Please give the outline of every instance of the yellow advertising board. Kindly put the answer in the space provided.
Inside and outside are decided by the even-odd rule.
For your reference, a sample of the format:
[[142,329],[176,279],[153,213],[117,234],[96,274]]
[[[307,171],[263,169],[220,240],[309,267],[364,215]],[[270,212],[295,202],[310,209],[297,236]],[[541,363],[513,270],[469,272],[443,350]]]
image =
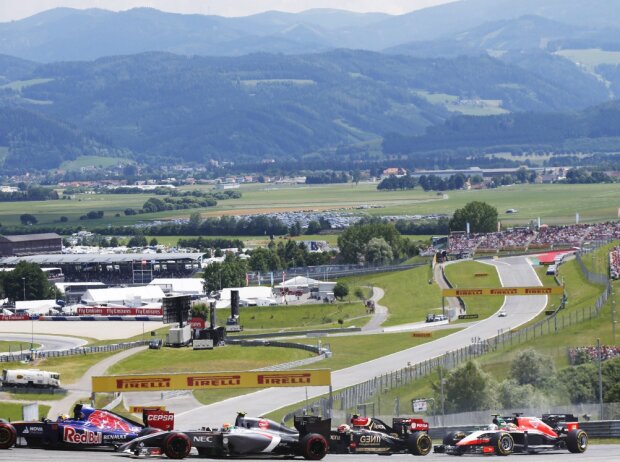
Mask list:
[[282,387],[317,386],[331,385],[331,371],[327,369],[319,369],[317,370],[302,370],[259,372],[223,372],[207,373],[159,374],[112,376],[98,376],[92,377],[92,392],[116,392],[149,391],[183,390],[233,388],[259,388]]
[[539,286],[535,286],[531,287],[511,287],[489,288],[474,288],[452,289],[442,289],[442,297],[484,296],[492,296],[496,295],[509,296],[538,295],[560,295],[564,293],[564,288],[560,286],[547,287]]

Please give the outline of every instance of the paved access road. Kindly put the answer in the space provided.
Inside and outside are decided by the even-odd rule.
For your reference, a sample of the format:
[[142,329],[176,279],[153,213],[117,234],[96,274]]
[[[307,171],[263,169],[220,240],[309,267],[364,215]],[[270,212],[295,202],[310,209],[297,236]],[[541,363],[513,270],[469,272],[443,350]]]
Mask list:
[[[15,448],[8,450],[0,451],[0,461],[17,462],[21,461],[36,462],[61,462],[72,461],[81,462],[85,461],[92,462],[117,462],[125,460],[134,460],[117,453],[100,451],[59,451],[36,449]],[[603,462],[620,460],[620,445],[598,445],[590,446],[584,454],[571,454],[565,451],[550,452],[536,455],[516,455],[508,456],[507,462],[564,462],[569,458],[573,462]],[[432,453],[425,457],[418,457],[402,454],[390,456],[390,462],[486,462],[498,460],[492,456],[466,456],[458,457]],[[327,455],[323,460],[327,462],[381,462],[385,459],[377,455]],[[200,458],[196,455],[190,455],[190,460],[214,460]],[[248,461],[281,460],[283,459],[242,459]],[[154,458],[149,460],[170,460],[165,458]],[[298,462],[304,460],[297,458]]]
[[[508,313],[507,317],[492,316],[458,332],[437,340],[348,368],[332,372],[332,385],[334,390],[348,387],[387,373],[406,367],[409,363],[413,364],[430,359],[471,344],[473,338],[487,339],[497,335],[499,331],[514,328],[527,322],[545,309],[547,296],[507,296],[503,309]],[[204,426],[221,426],[227,419],[231,419],[239,410],[244,411],[251,415],[258,416],[291,404],[302,402],[306,399],[328,393],[328,387],[316,387],[314,388],[271,388],[222,401],[211,405],[199,407],[185,412],[178,413],[175,418],[178,428],[198,428]],[[497,268],[503,286],[534,286],[541,285],[536,273],[525,257],[513,257],[489,262]]]

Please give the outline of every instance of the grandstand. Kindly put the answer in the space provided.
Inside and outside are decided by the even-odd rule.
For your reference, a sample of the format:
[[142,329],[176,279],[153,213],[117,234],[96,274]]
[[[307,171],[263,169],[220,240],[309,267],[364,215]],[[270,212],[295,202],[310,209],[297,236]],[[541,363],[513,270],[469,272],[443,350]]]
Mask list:
[[22,260],[44,266],[51,266],[61,268],[64,275],[65,282],[85,282],[98,281],[109,285],[118,284],[147,284],[157,277],[162,278],[169,278],[190,277],[201,270],[202,259],[203,253],[154,253],[140,254],[57,254],[35,255],[19,257],[8,257],[0,258],[0,268],[13,267]]
[[33,255],[43,253],[53,253],[62,251],[62,237],[55,233],[46,233],[42,234],[16,235],[6,235],[0,236],[0,256],[20,256]]

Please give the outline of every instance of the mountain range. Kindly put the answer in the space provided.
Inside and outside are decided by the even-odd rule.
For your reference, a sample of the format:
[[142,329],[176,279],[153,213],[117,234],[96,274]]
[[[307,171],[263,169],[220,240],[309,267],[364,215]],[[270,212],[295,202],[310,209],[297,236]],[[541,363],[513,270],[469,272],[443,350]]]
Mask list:
[[[502,145],[498,132],[506,142],[534,148],[538,143],[566,150],[565,139],[617,136],[610,126],[596,132],[577,120],[601,121],[599,107],[614,120],[617,109],[613,102],[620,93],[620,58],[614,53],[620,38],[620,2],[571,0],[462,0],[400,16],[373,13],[363,14],[334,10],[311,10],[297,14],[271,12],[240,18],[174,14],[143,8],[117,13],[101,10],[55,9],[18,21],[0,25],[0,85],[0,162],[7,169],[49,169],[82,155],[128,156],[142,162],[199,162],[234,159],[237,163],[253,163],[263,159],[298,160],[310,163],[312,159],[365,160],[370,155],[415,155],[440,149],[479,149]],[[558,136],[549,138],[535,130],[528,139],[529,119],[537,121],[534,127]],[[555,130],[557,123],[567,123],[568,132]],[[474,131],[468,135],[458,134],[459,128]],[[496,131],[496,126],[507,127],[507,132]]]

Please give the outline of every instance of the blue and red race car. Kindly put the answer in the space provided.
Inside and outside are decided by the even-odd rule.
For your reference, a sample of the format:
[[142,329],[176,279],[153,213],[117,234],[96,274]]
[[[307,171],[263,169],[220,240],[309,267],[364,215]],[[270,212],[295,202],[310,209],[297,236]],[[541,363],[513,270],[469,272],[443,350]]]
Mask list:
[[66,416],[60,417],[55,421],[45,419],[38,421],[32,421],[0,422],[0,449],[7,449],[13,446],[21,446],[51,448],[77,448],[108,447],[112,449],[138,437],[165,429],[172,429],[174,422],[174,415],[165,411],[145,411],[145,425],[107,410],[94,409],[78,403],[74,409],[73,417]]

